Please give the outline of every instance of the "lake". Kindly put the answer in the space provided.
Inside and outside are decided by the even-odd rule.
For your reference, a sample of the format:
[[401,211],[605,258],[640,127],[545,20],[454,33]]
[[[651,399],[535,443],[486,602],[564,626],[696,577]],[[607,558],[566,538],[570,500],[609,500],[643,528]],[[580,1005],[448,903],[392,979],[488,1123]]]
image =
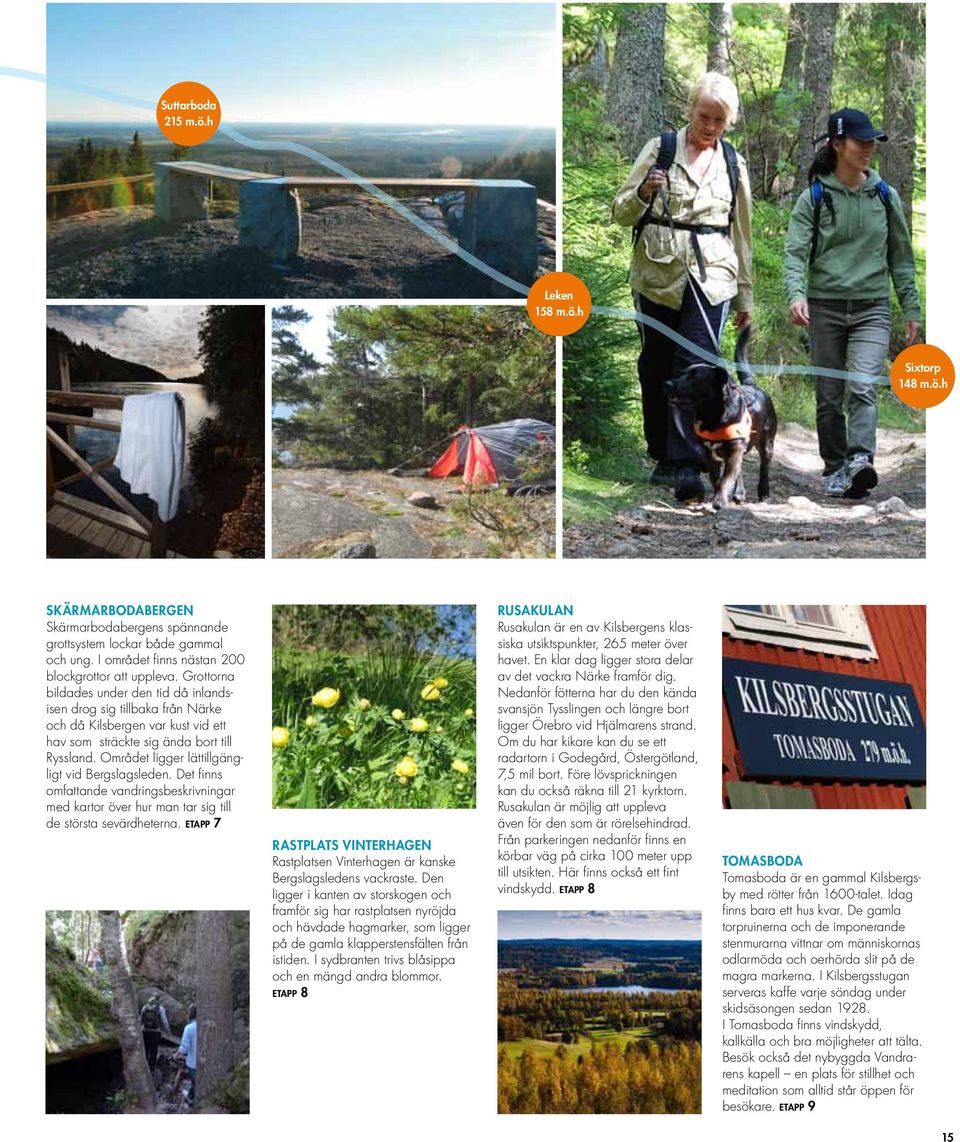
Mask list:
[[675,989],[655,987],[648,987],[640,985],[618,985],[616,986],[603,987],[565,988],[561,990],[570,993],[584,992],[593,993],[606,993],[615,992],[627,994],[650,994],[654,993],[669,994],[677,994],[685,989]]

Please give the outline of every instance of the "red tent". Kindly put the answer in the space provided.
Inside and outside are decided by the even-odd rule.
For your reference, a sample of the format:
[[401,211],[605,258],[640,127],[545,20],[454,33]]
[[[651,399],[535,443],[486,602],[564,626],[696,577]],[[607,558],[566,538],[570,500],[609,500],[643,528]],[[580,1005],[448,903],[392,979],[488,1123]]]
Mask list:
[[[428,471],[428,476],[441,477],[462,473],[464,483],[472,485],[495,485],[502,481],[516,481],[522,478],[523,472],[538,455],[549,448],[552,453],[555,435],[554,426],[532,419],[520,419],[499,424],[474,428],[461,425],[448,447]],[[554,478],[551,471],[549,481]]]

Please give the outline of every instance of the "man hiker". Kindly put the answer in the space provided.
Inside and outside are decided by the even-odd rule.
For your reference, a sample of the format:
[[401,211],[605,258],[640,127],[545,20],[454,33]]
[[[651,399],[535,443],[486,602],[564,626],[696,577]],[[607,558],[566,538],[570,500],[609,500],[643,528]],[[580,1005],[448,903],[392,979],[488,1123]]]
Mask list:
[[197,1010],[195,1005],[190,1005],[188,1012],[188,1021],[184,1029],[178,1052],[184,1059],[185,1066],[190,1080],[190,1088],[188,1096],[188,1102],[191,1107],[195,1104],[196,1084],[197,1049]]

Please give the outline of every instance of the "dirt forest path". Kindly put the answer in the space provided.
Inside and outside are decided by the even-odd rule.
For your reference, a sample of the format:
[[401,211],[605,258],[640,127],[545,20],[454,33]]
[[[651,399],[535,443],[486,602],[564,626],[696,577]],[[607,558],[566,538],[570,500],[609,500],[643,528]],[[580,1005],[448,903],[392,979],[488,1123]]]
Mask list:
[[749,454],[744,465],[748,502],[717,513],[708,505],[679,506],[666,488],[638,485],[636,504],[609,519],[571,522],[564,532],[564,556],[568,558],[924,558],[925,551],[925,437],[883,428],[878,433],[878,486],[866,499],[858,501],[828,498],[822,493],[822,469],[815,432],[795,424],[781,425],[771,472],[771,498],[765,503],[755,502],[758,466],[755,454]]

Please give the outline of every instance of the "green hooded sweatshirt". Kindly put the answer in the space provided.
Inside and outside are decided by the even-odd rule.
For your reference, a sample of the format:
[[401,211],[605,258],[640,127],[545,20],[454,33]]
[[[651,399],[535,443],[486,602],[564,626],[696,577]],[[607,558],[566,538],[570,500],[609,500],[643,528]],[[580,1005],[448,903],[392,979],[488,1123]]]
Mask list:
[[811,268],[809,262],[813,230],[814,206],[809,188],[803,191],[793,209],[785,242],[784,279],[788,303],[806,299],[837,300],[887,300],[889,296],[888,274],[892,277],[905,320],[921,320],[921,313],[911,241],[896,189],[890,188],[889,237],[886,207],[876,190],[881,178],[872,169],[859,189],[848,188],[834,174],[824,174],[820,180],[832,203],[832,212],[825,196],[820,212],[817,256]]

